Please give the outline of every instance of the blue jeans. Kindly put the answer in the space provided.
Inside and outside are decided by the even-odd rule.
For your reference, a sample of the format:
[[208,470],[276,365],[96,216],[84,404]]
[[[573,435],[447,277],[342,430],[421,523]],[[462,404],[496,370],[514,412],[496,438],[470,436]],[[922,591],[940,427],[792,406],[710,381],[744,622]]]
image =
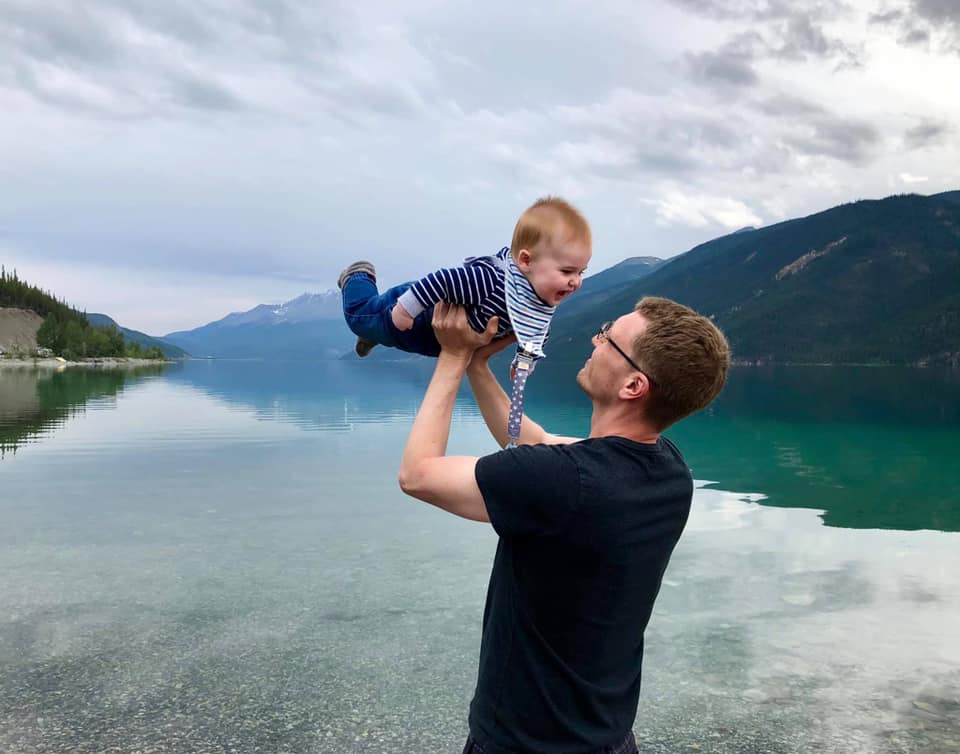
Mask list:
[[[632,730],[625,739],[618,743],[598,749],[589,754],[640,754]],[[462,754],[486,754],[485,749],[469,735]]]
[[406,283],[393,287],[380,295],[374,280],[365,273],[360,272],[352,275],[345,281],[342,290],[342,301],[345,320],[351,331],[358,336],[379,344],[410,352],[434,357],[439,355],[440,347],[432,328],[433,307],[426,309],[416,317],[412,329],[400,332],[392,323],[391,312],[398,298],[410,287],[411,283]]

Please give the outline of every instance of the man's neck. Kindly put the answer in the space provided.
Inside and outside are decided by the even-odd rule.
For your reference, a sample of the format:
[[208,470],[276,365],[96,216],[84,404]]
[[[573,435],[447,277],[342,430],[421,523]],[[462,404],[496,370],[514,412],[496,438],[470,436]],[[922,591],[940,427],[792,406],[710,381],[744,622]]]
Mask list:
[[605,408],[594,404],[589,438],[613,436],[623,437],[639,443],[651,444],[656,443],[660,436],[660,432],[643,421],[637,419],[635,415],[628,415],[613,408]]

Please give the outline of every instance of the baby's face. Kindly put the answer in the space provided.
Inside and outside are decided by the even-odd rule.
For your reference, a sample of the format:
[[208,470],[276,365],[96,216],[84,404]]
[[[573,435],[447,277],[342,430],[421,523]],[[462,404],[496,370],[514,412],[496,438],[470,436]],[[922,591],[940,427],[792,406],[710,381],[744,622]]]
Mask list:
[[540,297],[551,306],[555,306],[581,287],[583,275],[591,258],[591,247],[581,242],[569,242],[549,249],[538,249],[531,258],[524,259],[522,255],[517,261],[518,265]]

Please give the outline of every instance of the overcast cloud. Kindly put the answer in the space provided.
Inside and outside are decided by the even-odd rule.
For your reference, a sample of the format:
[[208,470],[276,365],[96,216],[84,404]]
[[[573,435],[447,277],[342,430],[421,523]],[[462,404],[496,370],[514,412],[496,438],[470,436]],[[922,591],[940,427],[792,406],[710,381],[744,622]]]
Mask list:
[[543,4],[440,2],[302,2],[298,0],[4,0],[0,13],[0,261],[78,306],[110,314],[126,326],[158,334],[200,325],[233,311],[333,287],[341,267],[358,257],[374,260],[386,285],[507,244],[518,212],[541,194],[561,194],[581,206],[595,228],[594,272],[635,254],[667,257],[742,226],[767,224],[861,198],[956,189],[960,109],[960,5],[954,0],[901,0],[845,3],[808,0],[600,0]]

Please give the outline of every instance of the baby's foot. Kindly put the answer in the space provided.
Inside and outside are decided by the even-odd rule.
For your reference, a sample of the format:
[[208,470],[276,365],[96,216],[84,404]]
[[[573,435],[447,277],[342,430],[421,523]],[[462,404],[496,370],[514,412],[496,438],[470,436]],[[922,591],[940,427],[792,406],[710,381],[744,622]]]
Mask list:
[[377,344],[376,342],[360,337],[358,337],[355,346],[355,353],[362,358],[368,356],[370,352]]
[[376,275],[374,265],[369,262],[360,260],[353,263],[346,267],[341,273],[338,280],[338,286],[341,290],[348,277],[356,273],[364,273],[370,276],[376,283]]

